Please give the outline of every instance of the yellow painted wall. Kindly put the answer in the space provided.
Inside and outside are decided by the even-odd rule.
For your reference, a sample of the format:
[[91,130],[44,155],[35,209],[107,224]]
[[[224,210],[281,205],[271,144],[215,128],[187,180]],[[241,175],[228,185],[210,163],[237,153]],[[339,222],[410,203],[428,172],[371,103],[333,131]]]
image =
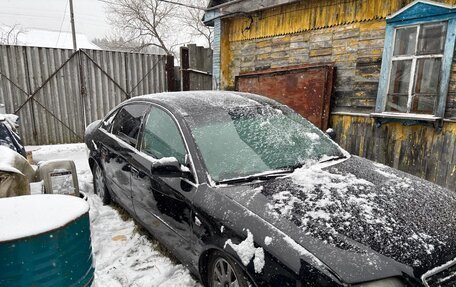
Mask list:
[[[252,14],[250,18],[246,16],[233,18],[228,29],[229,38],[230,42],[251,39],[262,38],[280,35],[296,33],[308,30],[318,29],[347,24],[378,19],[383,19],[397,11],[411,2],[413,0],[387,0],[326,0],[312,1],[306,0],[265,10]],[[436,2],[442,2],[448,4],[456,4],[456,0],[442,0]]]

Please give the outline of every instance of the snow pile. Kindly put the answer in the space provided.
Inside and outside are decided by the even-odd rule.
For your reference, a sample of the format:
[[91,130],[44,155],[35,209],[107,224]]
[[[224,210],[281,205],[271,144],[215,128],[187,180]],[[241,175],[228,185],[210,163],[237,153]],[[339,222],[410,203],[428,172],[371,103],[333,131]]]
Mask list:
[[89,194],[89,203],[91,207],[90,211],[92,238],[92,244],[95,261],[95,287],[149,286],[195,286],[197,284],[185,267],[180,264],[176,264],[156,250],[157,246],[151,243],[146,236],[138,234],[135,230],[135,223],[131,220],[123,221],[116,210],[108,206],[103,206],[101,200],[93,194]]
[[70,144],[66,145],[42,146],[34,148],[33,156],[35,161],[41,161],[53,159],[69,159],[74,161],[77,168],[80,190],[87,193],[90,212],[92,243],[95,267],[95,276],[94,287],[118,287],[129,286],[140,287],[163,286],[200,286],[191,276],[187,268],[180,264],[173,263],[170,259],[159,252],[156,245],[149,240],[146,236],[138,234],[135,230],[136,226],[132,220],[123,221],[117,211],[109,206],[103,206],[99,197],[93,194],[92,175],[88,165],[87,156],[87,151],[84,144]]
[[7,241],[36,235],[57,229],[65,225],[78,218],[87,212],[89,208],[88,204],[83,200],[77,197],[60,195],[46,195],[42,195],[20,196],[16,197],[4,198],[0,200],[0,224],[1,228],[0,237],[0,241]]
[[247,238],[239,244],[234,244],[230,238],[225,243],[224,248],[230,246],[238,255],[244,265],[246,266],[250,263],[253,257],[254,268],[256,273],[261,273],[262,270],[265,264],[264,257],[264,251],[262,247],[255,248],[254,243],[254,239],[252,234],[248,228],[247,231]]

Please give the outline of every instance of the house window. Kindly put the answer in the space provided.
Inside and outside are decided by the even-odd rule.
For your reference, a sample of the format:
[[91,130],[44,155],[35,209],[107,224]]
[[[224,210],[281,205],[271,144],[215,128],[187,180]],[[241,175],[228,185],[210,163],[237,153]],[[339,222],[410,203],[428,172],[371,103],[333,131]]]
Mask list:
[[433,114],[438,101],[439,91],[440,74],[446,36],[447,23],[445,22],[425,24],[395,28],[395,34],[392,60],[386,106],[385,111],[390,112],[425,114]]
[[391,16],[387,17],[386,24],[385,41],[375,111],[372,115],[376,117],[382,117],[424,120],[440,120],[444,117],[456,39],[456,6],[418,0],[411,3]]

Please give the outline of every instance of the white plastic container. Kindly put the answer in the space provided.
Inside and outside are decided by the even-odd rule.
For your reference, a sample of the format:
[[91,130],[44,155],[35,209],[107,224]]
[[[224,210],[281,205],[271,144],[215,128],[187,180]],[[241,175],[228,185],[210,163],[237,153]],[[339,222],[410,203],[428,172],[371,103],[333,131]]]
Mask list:
[[43,182],[43,192],[47,194],[64,194],[73,195],[78,197],[80,196],[79,191],[77,174],[75,165],[72,160],[54,160],[50,161],[47,161],[39,165],[37,172],[40,178]]

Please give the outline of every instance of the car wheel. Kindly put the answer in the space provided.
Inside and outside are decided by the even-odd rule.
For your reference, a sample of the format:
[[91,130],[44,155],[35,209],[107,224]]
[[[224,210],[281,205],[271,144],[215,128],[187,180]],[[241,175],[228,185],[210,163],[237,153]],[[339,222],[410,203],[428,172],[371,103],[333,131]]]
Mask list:
[[103,204],[106,205],[110,203],[111,203],[111,197],[108,190],[107,189],[105,183],[105,179],[104,174],[102,170],[97,163],[95,163],[93,171],[93,177],[94,191],[101,199]]
[[209,261],[208,278],[208,287],[247,287],[251,286],[243,271],[237,263],[231,259],[220,252],[216,252]]

